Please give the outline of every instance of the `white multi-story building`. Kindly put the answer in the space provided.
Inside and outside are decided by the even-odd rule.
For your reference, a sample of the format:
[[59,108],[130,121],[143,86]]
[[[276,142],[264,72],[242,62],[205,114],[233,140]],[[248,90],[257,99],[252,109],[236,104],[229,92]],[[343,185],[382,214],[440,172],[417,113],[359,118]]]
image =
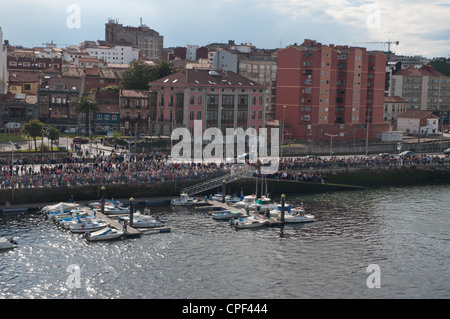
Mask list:
[[197,61],[197,55],[196,57],[197,51],[197,49],[200,47],[197,45],[187,45],[186,48],[186,60],[189,61]]
[[7,92],[7,56],[6,47],[3,46],[3,35],[1,27],[0,28],[0,94],[6,94]]
[[131,47],[132,46],[118,46],[110,47],[104,46],[100,46],[96,48],[86,48],[86,52],[91,56],[103,60],[108,63],[121,64],[128,64],[135,60],[139,60],[139,50]]

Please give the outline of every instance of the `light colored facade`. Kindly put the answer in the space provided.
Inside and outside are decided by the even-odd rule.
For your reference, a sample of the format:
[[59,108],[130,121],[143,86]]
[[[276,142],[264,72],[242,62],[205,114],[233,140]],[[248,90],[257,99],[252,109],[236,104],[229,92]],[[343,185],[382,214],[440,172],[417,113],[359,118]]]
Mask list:
[[439,118],[428,111],[408,111],[399,115],[397,121],[397,126],[398,130],[408,134],[418,135],[420,131],[420,136],[425,136],[431,134],[439,134]]
[[239,74],[243,76],[266,86],[267,87],[266,100],[266,119],[271,120],[275,119],[276,90],[276,85],[277,65],[276,58],[271,59],[257,59],[239,60]]
[[128,64],[134,61],[139,59],[139,50],[128,46],[116,46],[112,47],[100,46],[97,48],[87,48],[86,52],[92,57],[103,60],[108,63],[123,64]]
[[385,97],[384,101],[385,105],[384,110],[384,120],[390,122],[391,127],[396,127],[396,126],[398,115],[406,111],[407,111],[407,101],[397,96],[391,96],[389,97]]
[[392,77],[391,95],[399,96],[405,99],[407,102],[409,109],[419,110],[440,111],[450,111],[450,78],[430,66],[424,66],[420,69],[403,69],[395,73]]
[[219,49],[213,57],[213,60],[214,70],[221,71],[231,71],[237,73],[238,73],[238,55],[227,51],[225,50],[221,50]]
[[186,48],[186,60],[191,61],[197,61],[197,50],[199,47],[199,45],[187,45]]

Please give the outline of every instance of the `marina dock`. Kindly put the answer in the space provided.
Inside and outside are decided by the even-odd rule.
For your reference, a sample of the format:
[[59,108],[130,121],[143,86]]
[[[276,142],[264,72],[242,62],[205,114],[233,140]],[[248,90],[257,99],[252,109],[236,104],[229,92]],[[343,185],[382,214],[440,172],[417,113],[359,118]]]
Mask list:
[[[123,229],[123,225],[116,220],[111,218],[108,216],[99,212],[93,212],[95,211],[86,206],[86,210],[89,214],[93,216],[95,215],[95,217],[100,219],[109,225],[110,225],[118,230],[122,230]],[[125,232],[126,236],[131,237],[136,237],[141,235],[141,232],[137,229],[134,228],[127,224]]]
[[[247,215],[247,211],[245,209],[239,208],[232,206],[227,203],[223,203],[219,201],[213,200],[208,200],[208,202],[210,206],[196,206],[195,209],[197,211],[205,211],[209,212],[220,211],[240,211],[244,217]],[[280,221],[273,218],[268,218],[268,226],[281,226],[283,223]],[[253,214],[257,215],[257,216],[262,218],[264,218],[255,212],[249,212],[249,214]]]

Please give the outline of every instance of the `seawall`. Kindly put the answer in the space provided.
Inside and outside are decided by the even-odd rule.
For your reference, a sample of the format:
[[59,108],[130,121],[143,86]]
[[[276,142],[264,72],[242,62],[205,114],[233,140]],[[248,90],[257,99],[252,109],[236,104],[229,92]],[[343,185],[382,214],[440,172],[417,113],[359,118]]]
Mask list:
[[[267,179],[267,190],[271,195],[292,194],[321,193],[335,191],[343,191],[392,186],[407,186],[425,184],[450,184],[450,167],[440,167],[398,167],[377,169],[373,168],[350,170],[310,171],[309,174],[316,173],[327,176],[327,183],[300,182],[285,180],[275,180]],[[0,208],[5,208],[5,204],[8,200],[12,204],[21,205],[35,203],[46,203],[68,201],[72,196],[77,201],[98,200],[101,196],[101,185],[72,187],[0,189]],[[167,182],[163,183],[121,185],[115,184],[106,186],[105,197],[117,199],[142,198],[174,197],[179,196],[181,189],[199,182]],[[243,179],[226,185],[226,194],[250,194],[255,192],[256,179]],[[221,187],[195,195],[199,197],[223,191]],[[259,192],[261,187],[261,178],[258,182]]]

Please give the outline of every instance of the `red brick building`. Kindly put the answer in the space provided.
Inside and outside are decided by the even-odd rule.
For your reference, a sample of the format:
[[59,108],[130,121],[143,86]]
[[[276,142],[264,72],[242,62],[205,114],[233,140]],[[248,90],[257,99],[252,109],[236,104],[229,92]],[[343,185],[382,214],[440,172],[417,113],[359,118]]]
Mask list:
[[338,140],[357,138],[364,138],[366,134],[366,122],[369,127],[369,139],[381,139],[381,132],[389,129],[389,125],[383,118],[386,56],[381,52],[368,52],[365,48],[329,45],[323,45],[312,40],[306,40],[301,46],[290,46],[278,51],[277,71],[276,106],[275,118],[279,120],[282,128],[284,123],[284,129],[285,135],[291,135],[292,139],[312,141],[329,141],[331,135]]

